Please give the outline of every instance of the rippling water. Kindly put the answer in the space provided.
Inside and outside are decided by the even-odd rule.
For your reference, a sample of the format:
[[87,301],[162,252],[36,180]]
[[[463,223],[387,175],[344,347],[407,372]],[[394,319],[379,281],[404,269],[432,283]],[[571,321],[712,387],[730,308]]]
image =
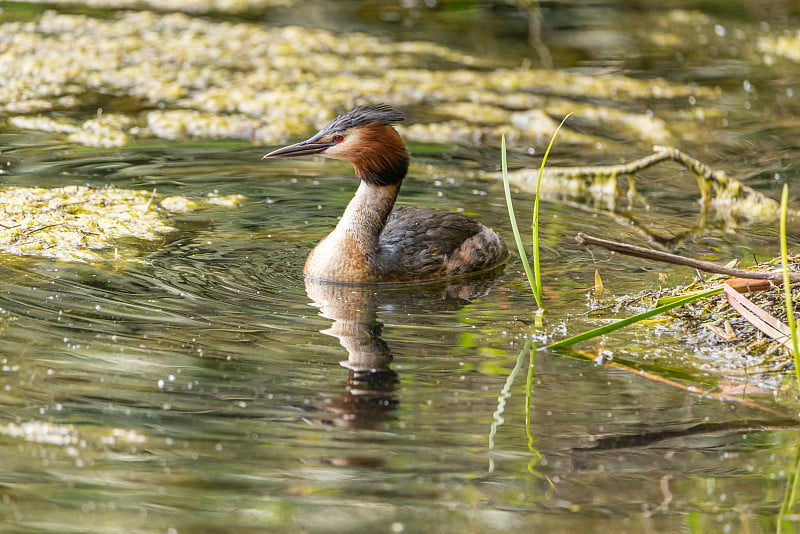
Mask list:
[[[775,377],[761,390],[755,380],[721,378],[717,363],[674,331],[633,328],[585,349],[593,354],[611,349],[617,367],[531,349],[600,322],[587,312],[596,268],[612,295],[659,287],[662,267],[585,250],[573,242],[577,231],[637,240],[647,234],[679,243],[684,254],[765,259],[776,247],[771,225],[698,228],[696,194],[690,176],[671,170],[653,172],[638,188],[653,200],[647,209],[606,213],[569,203],[548,202],[542,207],[547,328],[533,329],[533,302],[517,259],[495,278],[458,285],[338,286],[305,282],[301,267],[310,248],[332,228],[356,186],[348,165],[323,160],[260,161],[264,149],[228,143],[164,143],[109,150],[56,145],[48,135],[13,132],[0,136],[6,184],[48,186],[73,184],[114,185],[199,198],[213,192],[245,195],[248,201],[236,209],[218,207],[174,217],[178,230],[157,243],[122,243],[136,258],[89,265],[0,255],[0,516],[8,532],[788,532],[797,525],[790,485],[800,471],[792,383]],[[474,171],[495,169],[497,153],[453,147],[411,147],[416,161],[401,195],[404,203],[470,211],[510,240],[501,188]],[[697,151],[775,197],[776,172],[796,177],[796,106],[779,99],[775,109],[731,117],[730,137],[710,140]],[[615,161],[630,154],[585,154],[566,148],[553,158],[563,164]],[[724,74],[747,69],[727,63],[693,76],[738,85]],[[668,285],[689,280],[693,273],[667,269]],[[753,403],[720,401],[704,391],[736,395]],[[649,56],[641,51],[625,60],[644,70]],[[674,63],[666,63],[662,71],[687,77]],[[525,200],[518,207],[520,222],[531,216]],[[776,126],[771,116],[782,113],[789,117]],[[514,154],[515,164],[529,164],[522,154]],[[796,85],[796,76],[775,84]]]
[[[238,209],[215,208],[177,218],[179,230],[132,261],[90,265],[8,257],[3,261],[0,289],[2,365],[3,516],[22,531],[85,532],[80,516],[97,532],[128,531],[133,524],[145,531],[430,531],[444,532],[525,531],[532,525],[556,532],[613,524],[630,531],[668,531],[696,524],[721,531],[728,525],[758,522],[779,504],[796,445],[791,431],[750,432],[755,425],[781,426],[773,416],[646,381],[630,373],[543,353],[528,367],[532,303],[515,261],[498,278],[457,286],[345,287],[304,282],[301,273],[306,252],[331,226],[356,184],[347,166],[319,160],[278,165],[259,161],[260,150],[222,145],[179,145],[115,152],[31,150],[6,178],[11,183],[105,183],[199,196],[211,191],[244,193],[250,200]],[[593,274],[591,259],[570,240],[579,229],[602,230],[613,218],[574,219],[566,206],[549,203],[545,208],[552,225],[546,260],[552,333],[579,328],[586,301]],[[496,186],[464,176],[432,187],[427,179],[410,177],[403,198],[407,202],[473,211],[505,233],[503,208]],[[691,363],[672,362],[673,375],[699,383],[712,382]],[[607,267],[629,277],[639,265],[619,260]],[[458,176],[459,164],[428,156],[428,162]],[[626,286],[650,287],[656,273],[645,274]],[[525,399],[529,372],[532,398]],[[527,429],[525,405],[532,406]],[[610,273],[611,286],[623,280]]]

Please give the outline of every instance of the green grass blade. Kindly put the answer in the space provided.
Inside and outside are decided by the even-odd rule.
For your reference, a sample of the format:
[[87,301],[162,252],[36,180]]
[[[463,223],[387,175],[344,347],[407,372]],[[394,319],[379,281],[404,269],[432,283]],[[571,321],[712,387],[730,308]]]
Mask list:
[[783,283],[788,326],[791,332],[791,337],[795,368],[795,373],[799,390],[800,388],[800,351],[798,348],[798,330],[795,318],[789,272],[786,230],[786,223],[788,207],[788,185],[784,184],[781,197],[780,216],[780,244],[781,258],[783,270]]
[[708,289],[692,293],[672,302],[615,322],[565,339],[552,344],[546,347],[548,349],[558,349],[574,345],[578,343],[598,337],[659,314],[688,303],[723,291],[722,286],[715,286]]
[[508,175],[506,145],[504,134],[501,138],[501,170],[507,207],[511,226],[517,248],[525,273],[538,307],[541,309],[542,305],[537,295],[536,284],[536,280],[530,266],[518,226],[511,197],[510,186]]
[[800,439],[795,444],[796,451],[793,468],[787,479],[787,484],[783,501],[779,510],[776,522],[777,523],[776,534],[782,534],[784,526],[793,531],[792,526],[793,522],[783,519],[789,515],[797,502],[798,484],[800,481]]
[[539,214],[541,183],[547,159],[554,144],[556,138],[560,130],[572,113],[568,113],[563,119],[552,135],[549,143],[542,159],[537,179],[537,183],[534,201],[532,240],[533,270],[535,282],[534,294],[538,307],[543,308],[543,287],[541,274],[540,259],[539,234]]
[[658,299],[655,304],[657,308],[658,307],[670,304],[677,301],[684,299],[689,296],[707,291],[708,290],[698,290],[698,291],[677,295],[664,296]]

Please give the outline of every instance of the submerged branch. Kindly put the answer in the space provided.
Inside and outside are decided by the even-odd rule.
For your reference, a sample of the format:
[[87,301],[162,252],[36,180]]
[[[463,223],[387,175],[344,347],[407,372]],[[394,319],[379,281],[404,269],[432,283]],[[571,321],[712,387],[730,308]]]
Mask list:
[[[782,424],[797,426],[798,420],[780,411],[747,399],[723,393],[706,390],[701,390],[695,385],[688,385],[673,379],[619,362],[605,358],[600,365],[612,368],[678,389],[703,397],[710,398],[725,402],[734,402],[738,404],[760,412],[769,414],[779,419]],[[591,361],[598,362],[598,358],[590,353],[578,350],[572,349],[574,354]]]
[[[542,187],[547,193],[557,198],[579,198],[592,201],[593,206],[617,212],[620,193],[617,177],[630,176],[666,161],[674,161],[687,169],[696,176],[702,205],[706,210],[713,206],[722,218],[738,217],[754,220],[772,220],[779,212],[779,205],[777,201],[745,185],[740,181],[727,175],[724,171],[714,169],[674,147],[654,146],[651,154],[624,164],[570,167],[551,167],[545,169]],[[538,173],[531,169],[525,168],[512,171],[508,173],[511,182],[521,188],[532,191],[536,188]],[[788,210],[792,217],[800,217],[800,211]]]
[[[612,251],[641,258],[695,268],[703,271],[745,279],[768,280],[779,282],[783,281],[783,273],[779,271],[773,272],[763,272],[724,267],[711,262],[689,258],[673,254],[614,241],[594,237],[580,232],[575,239],[580,245],[597,245]],[[791,282],[800,282],[800,273],[790,273],[789,277]]]
[[622,175],[629,175],[646,169],[660,162],[670,160],[678,162],[696,175],[711,181],[727,183],[728,179],[723,171],[715,171],[705,164],[673,147],[653,146],[654,153],[627,163],[614,165],[572,167],[552,167],[548,169],[548,174],[566,178],[576,178],[589,176]]

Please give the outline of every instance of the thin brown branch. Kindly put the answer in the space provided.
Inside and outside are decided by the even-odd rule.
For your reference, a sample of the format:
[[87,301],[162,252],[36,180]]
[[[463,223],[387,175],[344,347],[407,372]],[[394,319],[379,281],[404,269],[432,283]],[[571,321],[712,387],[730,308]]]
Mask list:
[[[691,267],[707,272],[748,279],[782,281],[784,275],[780,272],[763,272],[724,267],[711,262],[690,258],[655,250],[599,238],[580,233],[575,238],[579,244],[588,246],[593,245],[600,246],[609,250],[628,255],[650,260]],[[800,273],[790,273],[789,277],[792,282],[800,282]]]

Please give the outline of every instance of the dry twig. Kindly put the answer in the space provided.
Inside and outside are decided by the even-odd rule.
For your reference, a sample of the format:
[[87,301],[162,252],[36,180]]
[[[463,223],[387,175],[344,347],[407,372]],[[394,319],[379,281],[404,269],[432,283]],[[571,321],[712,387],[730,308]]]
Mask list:
[[[596,245],[619,253],[651,260],[686,266],[708,272],[740,278],[781,282],[783,278],[782,272],[764,272],[724,267],[711,262],[689,258],[673,254],[614,241],[594,237],[580,232],[575,238],[578,243],[584,245]],[[800,282],[800,273],[790,273],[790,281],[795,282]]]

